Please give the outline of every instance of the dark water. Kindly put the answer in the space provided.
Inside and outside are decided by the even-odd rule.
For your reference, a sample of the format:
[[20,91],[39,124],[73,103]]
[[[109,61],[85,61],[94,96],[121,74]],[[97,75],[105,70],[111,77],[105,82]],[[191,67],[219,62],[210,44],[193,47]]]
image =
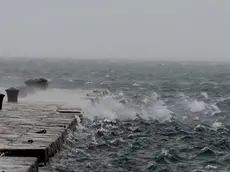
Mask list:
[[171,172],[214,171],[230,171],[230,119],[229,115],[230,109],[230,64],[226,63],[184,62],[139,62],[90,60],[44,59],[5,60],[0,59],[0,85],[1,89],[22,84],[24,80],[33,77],[47,77],[51,82],[49,89],[42,97],[44,99],[60,95],[66,95],[65,100],[71,95],[71,101],[79,95],[74,90],[98,88],[105,88],[112,92],[110,96],[103,97],[97,105],[86,108],[86,115],[82,125],[77,126],[77,132],[70,134],[68,141],[61,152],[54,157],[50,165],[43,169],[44,171],[65,172],[106,171],[110,172],[123,171],[167,171]]

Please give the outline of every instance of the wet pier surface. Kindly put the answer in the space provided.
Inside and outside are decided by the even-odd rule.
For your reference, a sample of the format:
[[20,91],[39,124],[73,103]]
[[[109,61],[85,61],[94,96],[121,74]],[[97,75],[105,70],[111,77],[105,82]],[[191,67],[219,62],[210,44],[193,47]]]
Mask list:
[[[31,162],[32,166],[34,163],[34,159],[25,161],[20,158],[14,158],[17,157],[36,157],[39,163],[46,164],[49,160],[50,157],[54,156],[57,151],[59,151],[67,136],[69,130],[74,130],[78,122],[76,116],[81,115],[80,109],[74,110],[62,109],[62,111],[57,111],[57,105],[53,104],[28,104],[26,103],[10,104],[5,103],[3,109],[0,113],[0,151],[1,155],[0,164],[0,168],[7,168],[11,161],[13,165],[17,165],[26,171],[26,167],[23,166],[23,162]],[[10,170],[4,170],[7,171],[12,171]],[[23,172],[23,170],[19,171]]]
[[38,172],[38,167],[37,160],[36,158],[26,157],[0,157],[0,171],[3,172],[3,171],[6,172]]

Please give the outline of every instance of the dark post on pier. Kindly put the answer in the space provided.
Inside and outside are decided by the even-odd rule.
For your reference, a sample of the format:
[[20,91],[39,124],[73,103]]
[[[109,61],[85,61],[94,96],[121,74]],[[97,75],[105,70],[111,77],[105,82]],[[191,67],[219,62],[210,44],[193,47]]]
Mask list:
[[7,94],[8,102],[15,103],[19,102],[18,101],[18,98],[19,90],[13,87],[12,87],[10,88],[9,88],[5,90]]
[[3,98],[4,100],[5,95],[4,94],[0,94],[0,110],[2,110]]

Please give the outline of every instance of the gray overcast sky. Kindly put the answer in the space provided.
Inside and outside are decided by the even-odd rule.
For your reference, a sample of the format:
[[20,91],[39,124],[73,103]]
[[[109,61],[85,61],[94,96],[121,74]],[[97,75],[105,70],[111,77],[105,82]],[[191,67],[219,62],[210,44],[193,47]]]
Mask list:
[[123,57],[137,59],[145,58],[152,59],[167,59],[171,60],[175,59],[214,60],[230,60],[230,0],[80,0],[41,0],[37,1],[33,0],[0,0],[0,56],[69,56],[79,58],[85,57],[98,58],[110,58]]

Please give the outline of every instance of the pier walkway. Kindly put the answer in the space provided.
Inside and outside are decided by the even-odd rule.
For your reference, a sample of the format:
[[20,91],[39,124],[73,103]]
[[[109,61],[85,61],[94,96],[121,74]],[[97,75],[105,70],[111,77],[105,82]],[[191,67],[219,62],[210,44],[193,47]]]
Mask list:
[[32,170],[32,172],[36,172],[38,163],[46,164],[49,160],[50,157],[54,156],[57,151],[59,151],[64,142],[69,130],[74,130],[78,122],[77,116],[81,116],[81,109],[62,109],[61,111],[57,111],[57,105],[53,104],[37,104],[19,103],[15,104],[5,103],[2,110],[0,112],[0,151],[1,155],[0,160],[0,172],[26,172]]

